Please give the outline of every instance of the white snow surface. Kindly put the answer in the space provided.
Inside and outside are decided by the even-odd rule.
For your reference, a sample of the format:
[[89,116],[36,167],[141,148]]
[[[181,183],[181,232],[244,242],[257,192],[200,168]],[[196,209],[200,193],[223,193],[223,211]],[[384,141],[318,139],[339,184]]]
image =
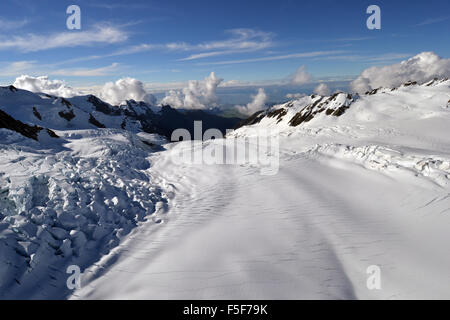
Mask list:
[[[123,130],[103,129],[56,131],[60,137],[48,144],[25,138],[14,132],[0,128],[0,228],[0,299],[22,298],[45,299],[65,298],[70,292],[66,285],[67,276],[66,270],[69,265],[78,265],[82,270],[95,262],[119,244],[120,240],[139,224],[160,222],[154,209],[167,201],[163,192],[152,180],[148,172],[151,164],[147,157],[153,150],[136,135]],[[152,136],[146,136],[148,142]]]
[[[165,144],[166,151],[154,152],[147,142],[159,145],[164,142],[156,136],[117,129],[53,128],[61,138],[58,142],[37,142],[5,129],[0,130],[0,298],[141,299],[383,299],[450,298],[450,259],[448,247],[450,239],[450,80],[419,85],[411,84],[395,89],[382,89],[363,96],[305,97],[273,108],[287,110],[283,117],[265,117],[256,125],[239,128],[225,139]],[[277,128],[280,147],[279,171],[273,175],[262,175],[259,166],[252,164],[174,164],[173,154],[182,151],[202,150],[209,153],[219,146],[227,152],[242,147],[255,128]],[[83,272],[81,289],[71,291],[66,287],[67,265],[79,265]],[[324,108],[311,119],[294,127],[288,122],[308,106],[313,109]],[[369,290],[367,268],[373,265],[380,267],[381,290]],[[329,114],[342,106],[348,107],[340,117]],[[326,102],[323,106],[311,106],[318,98]]]
[[[307,97],[274,108],[290,108],[282,120],[266,117],[256,125],[238,129],[225,140],[167,145],[168,151],[151,155],[151,175],[170,196],[164,225],[146,224],[134,229],[130,235],[99,262],[85,271],[82,288],[71,295],[71,299],[383,299],[450,298],[450,259],[448,245],[450,238],[450,81],[434,81],[428,84],[403,86],[395,90],[387,89],[349,101],[344,94],[338,96],[336,106],[346,104],[350,106],[343,115],[336,117],[321,113],[309,122],[293,127],[288,125],[290,119],[316,98]],[[278,174],[262,176],[258,167],[253,165],[219,165],[193,164],[173,165],[172,152],[200,148],[209,152],[218,145],[230,151],[234,144],[250,136],[255,128],[277,127],[280,140],[280,164]],[[374,265],[381,269],[381,290],[369,290],[367,268]]]

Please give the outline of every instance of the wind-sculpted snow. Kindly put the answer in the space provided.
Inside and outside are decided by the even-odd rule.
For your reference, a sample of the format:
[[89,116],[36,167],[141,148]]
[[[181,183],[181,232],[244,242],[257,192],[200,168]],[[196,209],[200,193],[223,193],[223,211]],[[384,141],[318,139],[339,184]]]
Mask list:
[[[56,130],[59,138],[41,137],[36,141],[7,130],[1,130],[0,178],[0,265],[1,297],[51,298],[228,299],[357,299],[450,298],[450,258],[448,254],[450,219],[450,81],[443,79],[421,84],[411,81],[397,88],[379,88],[360,96],[340,93],[328,97],[314,96],[303,97],[255,114],[224,139],[166,144],[162,138],[143,132],[136,134],[120,129]],[[247,145],[270,140],[272,134],[277,136],[277,172],[272,175],[262,175],[259,162],[185,161],[175,163],[174,154],[211,155],[220,149],[227,154],[245,155]],[[75,264],[84,270],[80,288],[70,292],[66,287],[66,267]],[[98,101],[87,105],[71,100],[81,110],[95,108],[97,121],[105,124],[111,115],[98,111],[107,107]],[[380,269],[381,287],[372,291],[368,284],[368,270],[374,266]],[[142,111],[140,104],[130,103],[128,110]],[[56,100],[58,108],[68,108],[62,100]],[[131,120],[123,129],[136,128]],[[29,107],[29,117],[37,118]]]
[[153,150],[134,134],[119,130],[61,131],[62,145],[53,145],[51,150],[46,150],[37,142],[31,142],[17,134],[1,128],[2,142],[0,149],[0,298],[62,298],[68,294],[66,269],[70,265],[78,265],[82,270],[102,257],[119,244],[120,240],[139,224],[147,220],[160,223],[162,218],[155,216],[155,208],[166,201],[161,189],[154,184],[147,172],[150,167],[148,156]]
[[[342,147],[338,145],[320,149],[313,148],[316,141],[291,136],[282,138],[279,174],[268,176],[261,175],[258,168],[251,165],[235,166],[190,164],[171,166],[170,152],[157,155],[153,169],[160,179],[171,183],[176,191],[168,212],[171,219],[164,229],[155,230],[151,225],[138,229],[114,253],[114,257],[90,268],[86,285],[72,295],[71,299],[131,299],[357,299],[450,298],[449,284],[450,278],[448,250],[450,219],[450,188],[439,176],[448,171],[448,160],[439,163],[437,158],[427,162],[436,166],[437,174],[426,172],[427,158],[411,151],[406,153],[380,147]],[[382,290],[369,290],[367,268],[374,265],[381,269]],[[193,148],[190,143],[179,143],[170,147],[181,150]],[[210,152],[214,148],[213,143],[195,144]],[[379,159],[385,159],[385,163],[376,164]],[[154,241],[146,241],[151,234]],[[389,139],[389,131],[384,138]]]
[[309,151],[313,158],[315,154],[332,159],[339,159],[361,164],[366,168],[379,171],[392,176],[404,174],[408,174],[415,177],[420,176],[428,178],[440,186],[445,187],[450,183],[450,159],[437,156],[406,153],[378,145],[374,145],[358,147],[347,145],[334,144],[330,145],[325,145],[317,145]]
[[[154,158],[152,173],[167,188],[175,191],[168,207],[170,220],[163,229],[156,229],[151,225],[141,227],[115,250],[113,256],[89,268],[88,284],[75,291],[71,298],[208,299],[373,299],[450,298],[450,259],[448,253],[450,218],[450,112],[448,108],[450,85],[449,80],[435,80],[425,84],[409,82],[398,88],[381,88],[360,96],[338,94],[331,97],[304,97],[255,114],[223,141],[172,144]],[[207,155],[222,143],[227,153],[243,147],[255,132],[280,135],[279,169],[276,175],[261,175],[258,166],[248,163],[230,164],[182,163],[174,167],[171,154],[201,150]],[[380,269],[380,288],[370,287],[368,270]],[[150,234],[155,241],[145,241]]]

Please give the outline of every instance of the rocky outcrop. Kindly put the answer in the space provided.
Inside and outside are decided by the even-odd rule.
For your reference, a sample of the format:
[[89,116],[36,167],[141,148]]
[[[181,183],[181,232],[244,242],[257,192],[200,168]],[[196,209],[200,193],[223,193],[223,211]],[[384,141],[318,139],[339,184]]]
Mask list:
[[90,121],[88,122],[94,125],[99,128],[106,128],[106,126],[98,121],[91,113],[88,121]]
[[[2,110],[0,110],[0,128],[5,128],[19,133],[26,137],[33,139],[38,141],[38,135],[40,131],[45,129],[36,125],[32,126],[26,124],[20,121],[15,119],[8,114]],[[52,137],[57,138],[56,133],[49,129],[46,129],[47,133]]]
[[62,111],[58,112],[58,115],[63,118],[67,120],[68,121],[73,120],[71,119],[75,118],[75,113],[74,115],[73,110],[68,110],[70,111]]

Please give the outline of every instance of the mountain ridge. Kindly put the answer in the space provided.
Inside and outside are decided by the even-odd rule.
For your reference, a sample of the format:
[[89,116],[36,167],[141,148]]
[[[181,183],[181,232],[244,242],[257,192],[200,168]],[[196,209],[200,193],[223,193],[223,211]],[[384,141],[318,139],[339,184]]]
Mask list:
[[[275,105],[268,109],[259,111],[239,123],[234,129],[239,129],[250,126],[257,126],[263,121],[263,126],[276,127],[282,127],[282,131],[313,123],[319,118],[323,120],[332,119],[336,120],[350,111],[358,104],[372,103],[371,100],[375,100],[374,96],[387,95],[385,100],[394,99],[396,94],[402,99],[414,98],[414,94],[420,95],[422,91],[431,97],[440,95],[440,99],[445,100],[442,103],[442,108],[448,108],[450,104],[450,94],[446,101],[445,98],[445,93],[450,93],[450,85],[449,79],[445,78],[440,79],[436,79],[420,84],[415,81],[409,81],[398,87],[390,88],[378,88],[361,95],[354,93],[337,92],[329,96],[322,96],[314,94],[280,104]],[[437,87],[442,87],[442,90],[429,91]],[[379,112],[378,116],[384,113],[387,109]],[[418,92],[411,92],[417,89]],[[363,107],[361,112],[364,113]]]
[[193,121],[202,121],[203,131],[212,128],[220,129],[224,134],[227,129],[233,128],[240,119],[229,117],[223,117],[200,110],[187,110],[179,111],[168,105],[159,107],[141,101],[129,100],[118,106],[114,106],[93,95],[77,96],[70,98],[59,97],[43,93],[35,93],[12,86],[0,87],[0,126],[17,132],[29,138],[38,140],[38,132],[47,132],[50,138],[57,138],[55,130],[108,128],[125,130],[133,132],[155,133],[170,139],[172,132],[179,128],[186,128],[193,136],[194,128]]

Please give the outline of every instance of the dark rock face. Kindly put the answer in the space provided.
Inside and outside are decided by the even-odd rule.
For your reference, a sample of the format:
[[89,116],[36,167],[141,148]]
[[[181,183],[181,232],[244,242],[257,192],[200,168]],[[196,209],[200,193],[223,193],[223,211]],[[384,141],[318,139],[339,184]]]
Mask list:
[[264,110],[263,110],[255,113],[248,118],[240,121],[234,128],[235,129],[245,126],[253,125],[259,123],[265,116],[266,115]]
[[376,88],[378,89],[374,89],[370,91],[368,91],[364,94],[369,95],[373,95],[377,93],[381,88]]
[[71,121],[75,116],[74,112],[72,107],[73,107],[72,103],[64,98],[57,98],[62,105],[65,106],[68,111],[64,110],[59,111],[58,114],[60,117],[66,119],[67,121]]
[[71,119],[75,118],[75,113],[74,115],[73,110],[68,110],[70,111],[65,112],[67,111],[62,111],[58,112],[58,115],[63,118],[67,120],[68,121],[73,120]]
[[37,107],[33,107],[33,113],[35,117],[42,121],[42,117],[36,108]]
[[59,98],[61,99],[60,102],[68,108],[70,109],[72,105],[69,101],[63,98]]
[[[188,130],[193,138],[194,134],[194,121],[202,121],[202,133],[209,129],[214,128],[220,130],[224,135],[227,129],[232,129],[242,119],[236,118],[227,118],[216,115],[200,110],[185,110],[181,111],[168,106],[162,106],[160,112],[154,112],[149,105],[144,102],[139,102],[132,100],[128,100],[125,105],[119,107],[110,105],[104,102],[100,99],[90,94],[88,101],[93,105],[95,110],[104,114],[114,116],[125,116],[120,125],[122,129],[126,129],[127,121],[137,121],[141,124],[142,130],[148,133],[156,133],[170,139],[173,131],[180,128]],[[101,128],[106,127],[91,115],[90,114],[89,123]]]
[[[289,123],[292,126],[297,126],[304,122],[307,122],[313,119],[316,114],[324,111],[324,109],[319,107],[323,106],[322,105],[321,103],[325,97],[321,97],[321,98],[317,100],[312,104],[305,107],[292,118]],[[334,96],[333,96],[329,98],[329,101],[336,97]]]
[[287,113],[287,110],[284,108],[279,108],[281,109],[277,109],[268,113],[267,116],[271,118],[276,117],[277,117],[277,123],[279,123]]
[[440,78],[435,78],[427,84],[427,86],[431,86],[439,82],[444,82],[449,80],[450,79],[443,77],[445,78],[438,79]]
[[333,112],[332,111],[331,115],[338,117],[344,114],[347,109],[349,109],[350,106],[342,106],[338,108]]
[[351,94],[347,94],[345,102],[339,106],[331,109],[328,105],[336,100],[338,96],[343,93],[336,93],[324,101],[324,96],[312,104],[305,107],[292,118],[289,123],[292,126],[297,126],[304,122],[312,121],[316,115],[325,111],[325,115],[338,117],[343,115],[350,106],[353,101],[353,98]]
[[[112,117],[121,117],[109,123],[119,123],[119,128],[127,130],[127,123],[133,124],[133,128],[140,127],[145,132],[159,134],[170,139],[173,131],[180,128],[188,130],[193,138],[194,134],[194,121],[202,121],[202,134],[210,128],[219,129],[224,135],[227,129],[232,129],[241,119],[223,117],[200,110],[180,110],[165,106],[160,108],[155,108],[145,102],[127,101],[125,105],[113,106],[92,95],[67,99],[50,95],[32,97],[33,93],[23,93],[12,85],[3,89],[19,94],[24,94],[24,101],[20,101],[21,96],[17,96],[17,103],[24,111],[29,113],[20,118],[24,123],[15,119],[4,112],[2,116],[3,120],[1,126],[16,131],[29,138],[37,140],[39,131],[44,130],[42,123],[50,123],[46,126],[51,126],[53,120],[44,112],[46,105],[51,104],[55,114],[69,122],[81,115],[88,121],[80,124],[83,128],[90,128],[89,123],[99,128],[106,128],[105,124],[100,122],[94,115],[100,113]],[[29,98],[34,98],[36,102],[30,105]],[[40,125],[33,126],[33,121]],[[30,115],[33,119],[29,123]],[[52,137],[54,132],[49,133]]]
[[53,131],[52,130],[47,128],[46,130],[50,137],[55,138],[59,138],[59,136]]
[[94,106],[96,111],[101,112],[108,115],[120,115],[121,113],[120,109],[116,107],[113,107],[93,95],[88,96],[88,101]]
[[187,126],[186,128],[191,132],[191,135],[193,135],[194,127],[194,121],[202,121],[202,125],[203,133],[209,129],[217,129],[221,131],[225,135],[227,129],[232,129],[238,122],[243,119],[237,118],[228,118],[210,114],[201,110],[191,110],[187,111],[183,114],[186,118]]
[[289,124],[292,126],[297,126],[304,122],[308,122],[314,118],[314,116],[313,114],[309,112],[305,114],[303,114],[299,112],[290,120]]
[[207,113],[201,110],[189,110],[182,112],[175,109],[169,106],[162,106],[160,113],[151,113],[150,117],[141,120],[143,130],[150,133],[157,133],[170,139],[173,131],[180,128],[188,130],[192,138],[194,137],[194,121],[202,121],[202,134],[209,129],[218,129],[225,135],[227,129],[231,129],[242,119],[234,118],[227,118]]
[[419,84],[415,81],[409,81],[404,84],[405,87],[410,86],[416,85]]
[[[316,99],[314,102],[307,105],[294,115],[289,121],[289,125],[295,127],[312,120],[320,113],[324,113],[328,116],[340,117],[348,110],[355,99],[355,97],[350,94],[345,95],[344,93],[338,92],[329,97],[323,97],[314,95],[310,95],[311,99]],[[240,122],[234,129],[237,129],[243,126],[247,126],[257,124],[265,117],[277,119],[277,123],[281,122],[287,115],[290,108],[294,107],[294,102],[289,102],[279,108],[262,111],[257,112],[248,118]],[[346,100],[343,102],[336,102],[339,97]]]
[[101,123],[96,119],[94,118],[92,114],[90,114],[89,123],[93,124],[94,125],[99,128],[106,128],[106,126]]
[[[32,126],[25,124],[22,122],[13,118],[4,111],[0,110],[0,128],[5,128],[19,133],[26,137],[33,139],[37,141],[39,132],[45,128],[37,126]],[[46,129],[49,135],[55,138],[59,137],[51,129]]]

